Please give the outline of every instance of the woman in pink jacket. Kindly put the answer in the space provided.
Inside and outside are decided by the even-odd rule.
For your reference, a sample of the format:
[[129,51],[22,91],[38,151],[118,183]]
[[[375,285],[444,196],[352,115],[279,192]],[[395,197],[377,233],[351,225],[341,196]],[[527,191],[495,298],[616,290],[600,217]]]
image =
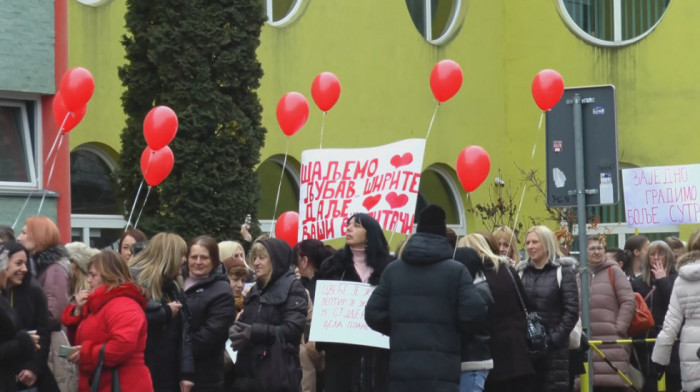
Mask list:
[[[628,338],[627,332],[636,309],[635,296],[630,284],[618,263],[612,260],[606,260],[604,244],[599,236],[590,236],[588,240],[588,252],[590,295],[590,308],[591,340],[616,340]],[[613,391],[624,391],[627,385],[615,371],[595,353],[593,354],[594,374],[593,384],[597,390]],[[629,345],[607,345],[598,347],[613,364],[625,374],[629,375],[630,357]]]
[[[111,391],[113,369],[116,369],[121,390],[126,391],[153,392],[150,373],[144,362],[144,353],[147,335],[147,323],[144,311],[146,304],[141,288],[134,284],[126,265],[115,251],[104,251],[91,258],[88,265],[90,292],[82,291],[76,294],[76,304],[67,306],[62,317],[63,323],[71,329],[76,329],[75,338],[77,345],[67,359],[79,366],[79,391],[90,392],[91,382],[99,382],[99,391]],[[104,347],[104,363],[100,379],[93,380],[98,366],[100,351]]]

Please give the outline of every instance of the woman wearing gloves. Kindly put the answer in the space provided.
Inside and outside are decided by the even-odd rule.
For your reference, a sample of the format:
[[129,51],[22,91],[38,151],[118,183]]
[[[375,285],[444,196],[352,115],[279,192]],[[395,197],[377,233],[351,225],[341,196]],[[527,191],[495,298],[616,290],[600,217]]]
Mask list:
[[307,307],[307,295],[303,286],[290,269],[291,250],[286,242],[273,238],[267,238],[255,242],[250,250],[256,277],[256,284],[246,296],[243,314],[229,331],[233,347],[238,353],[234,391],[286,391],[295,392],[300,389],[301,373],[299,358],[299,345],[306,321]]

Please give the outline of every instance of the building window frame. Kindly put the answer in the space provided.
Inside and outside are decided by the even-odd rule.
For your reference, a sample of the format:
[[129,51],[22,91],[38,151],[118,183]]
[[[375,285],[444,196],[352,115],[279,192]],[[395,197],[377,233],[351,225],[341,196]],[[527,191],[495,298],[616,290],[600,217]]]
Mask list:
[[421,0],[423,3],[423,31],[419,31],[422,37],[429,43],[436,46],[443,45],[451,40],[459,29],[459,27],[463,21],[466,9],[464,0],[454,0],[454,4],[446,26],[442,33],[439,37],[433,37],[432,32],[433,28],[432,23],[432,11],[431,0]]
[[558,11],[568,28],[574,32],[579,37],[585,41],[596,46],[611,47],[623,47],[640,41],[653,32],[662,20],[670,5],[670,0],[669,3],[655,22],[644,32],[635,37],[624,40],[622,38],[622,8],[622,0],[613,0],[613,40],[609,41],[595,37],[580,27],[573,18],[566,7],[565,0],[558,0]]
[[[41,106],[37,97],[33,96],[23,96],[0,96],[0,106],[16,108],[20,109],[20,125],[22,128],[20,132],[21,141],[24,148],[25,157],[23,163],[28,173],[28,181],[6,181],[0,180],[0,187],[7,189],[38,189],[42,178],[41,163],[41,150],[42,146],[41,139],[42,131]],[[30,127],[29,114],[27,105],[33,105],[33,121],[34,127]]]
[[273,20],[274,12],[274,0],[265,0],[265,4],[267,19],[266,23],[271,26],[280,28],[291,24],[296,21],[306,8],[310,0],[293,0],[294,2],[290,9],[284,17],[278,20]]
[[[447,224],[447,226],[454,230],[457,235],[466,235],[467,231],[466,210],[462,194],[455,180],[454,173],[451,173],[452,169],[448,169],[439,164],[433,164],[424,169],[424,172],[431,171],[438,175],[443,180],[449,195],[453,201],[456,208],[459,220],[459,224]],[[417,223],[414,228],[414,233],[417,227]]]

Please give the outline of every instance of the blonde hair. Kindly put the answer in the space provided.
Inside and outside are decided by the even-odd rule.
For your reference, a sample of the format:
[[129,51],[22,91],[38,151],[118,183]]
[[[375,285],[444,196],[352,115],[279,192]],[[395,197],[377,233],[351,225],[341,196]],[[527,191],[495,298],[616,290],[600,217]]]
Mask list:
[[494,239],[498,242],[499,241],[503,241],[509,243],[509,249],[511,254],[507,255],[510,258],[516,262],[522,261],[521,260],[518,243],[518,239],[513,230],[508,227],[502,226],[496,228],[493,232]]
[[[481,257],[483,266],[490,270],[492,268],[497,273],[500,263],[504,263],[509,264],[506,257],[502,257],[493,253],[485,238],[480,234],[473,233],[467,235],[460,240],[458,245],[461,247],[468,247],[474,250]],[[487,260],[490,262],[487,265]]]
[[650,254],[656,250],[661,250],[665,257],[666,264],[664,269],[667,275],[672,271],[675,270],[675,261],[673,252],[668,244],[662,240],[657,240],[650,243],[645,257],[643,260],[641,276],[644,281],[647,285],[651,285],[651,276],[652,276],[650,264]]
[[[555,260],[560,253],[554,233],[547,226],[538,225],[530,228],[526,233],[526,237],[531,233],[535,233],[538,237],[542,243],[547,254],[547,260]],[[529,256],[527,261],[530,261]]]
[[274,266],[272,266],[272,261],[269,253],[266,247],[260,242],[256,241],[251,248],[250,255],[250,259],[252,263],[256,257],[268,258],[270,262],[272,267],[269,275],[263,278],[263,287],[266,286],[269,281],[274,270]]
[[240,249],[243,254],[243,259],[246,260],[245,251],[244,247],[240,243],[236,241],[223,241],[218,243],[219,257],[222,263],[226,260],[233,257],[236,251]]
[[156,301],[160,301],[162,297],[162,290],[164,279],[173,280],[179,289],[181,286],[181,279],[178,275],[182,264],[182,260],[187,252],[187,244],[179,235],[171,233],[158,233],[151,239],[147,248],[130,260],[129,267],[136,271],[134,275],[138,275],[137,282],[146,292],[149,296],[148,298]]
[[72,294],[78,293],[80,291],[89,289],[89,285],[87,281],[88,271],[88,263],[91,257],[100,253],[100,250],[90,247],[84,243],[80,242],[72,242],[65,245],[66,250],[68,251],[71,267],[70,285]]

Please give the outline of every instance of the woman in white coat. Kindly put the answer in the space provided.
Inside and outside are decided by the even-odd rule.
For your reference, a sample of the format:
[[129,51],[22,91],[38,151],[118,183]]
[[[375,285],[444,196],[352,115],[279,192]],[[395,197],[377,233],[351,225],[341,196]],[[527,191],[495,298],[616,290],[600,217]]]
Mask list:
[[669,364],[673,343],[681,330],[679,355],[680,357],[682,386],[684,391],[695,391],[700,390],[700,255],[700,229],[697,229],[690,237],[688,244],[688,253],[681,258],[693,261],[680,268],[678,278],[675,282],[671,296],[669,307],[664,320],[663,328],[659,334],[651,358],[660,371]]

